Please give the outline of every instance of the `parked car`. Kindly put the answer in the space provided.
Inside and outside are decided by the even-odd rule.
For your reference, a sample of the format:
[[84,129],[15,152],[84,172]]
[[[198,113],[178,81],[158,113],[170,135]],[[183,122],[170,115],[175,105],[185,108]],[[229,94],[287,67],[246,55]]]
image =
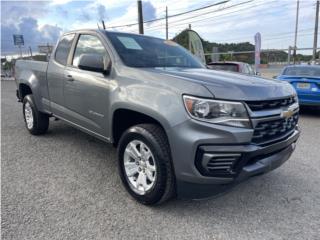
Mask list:
[[48,63],[28,60],[17,60],[16,67],[17,98],[23,103],[23,115],[27,130],[34,135],[44,134],[48,130],[50,117],[55,117],[118,148],[119,173],[126,189],[136,200],[144,204],[157,204],[176,196],[183,198],[202,198],[220,192],[249,177],[262,174],[277,168],[289,158],[295,147],[299,134],[297,126],[299,108],[294,88],[290,85],[277,80],[272,80],[226,72],[209,70],[184,48],[173,42],[148,36],[100,30],[79,30],[66,33],[60,39]]
[[237,62],[226,61],[222,62],[212,62],[207,64],[207,67],[210,69],[226,71],[242,73],[252,75],[256,75],[256,73],[253,68],[249,64],[241,62]]
[[277,79],[288,82],[295,88],[297,92],[300,105],[320,106],[320,66],[316,65],[293,65],[285,67],[281,73],[277,78]]

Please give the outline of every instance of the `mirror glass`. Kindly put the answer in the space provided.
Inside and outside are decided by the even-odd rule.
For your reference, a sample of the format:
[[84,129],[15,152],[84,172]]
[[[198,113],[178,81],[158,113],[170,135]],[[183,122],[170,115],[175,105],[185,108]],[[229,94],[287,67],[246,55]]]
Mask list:
[[78,65],[79,68],[85,70],[99,72],[104,72],[105,69],[103,56],[96,54],[81,54]]

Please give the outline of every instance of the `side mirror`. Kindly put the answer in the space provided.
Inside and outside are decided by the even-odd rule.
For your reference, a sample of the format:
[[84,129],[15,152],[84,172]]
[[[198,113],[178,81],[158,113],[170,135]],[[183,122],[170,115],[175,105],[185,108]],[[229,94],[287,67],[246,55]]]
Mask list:
[[109,75],[111,70],[111,64],[112,64],[110,59],[111,58],[107,57],[105,58],[104,59],[104,74]]
[[78,65],[79,69],[81,69],[91,71],[104,73],[108,74],[110,70],[111,62],[109,58],[107,61],[107,59],[100,55],[96,54],[81,54]]

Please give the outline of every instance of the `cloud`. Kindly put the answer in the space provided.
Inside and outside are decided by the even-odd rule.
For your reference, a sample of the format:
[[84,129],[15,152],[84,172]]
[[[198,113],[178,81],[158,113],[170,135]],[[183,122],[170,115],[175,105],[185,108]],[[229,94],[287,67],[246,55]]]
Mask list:
[[92,19],[88,12],[86,10],[82,10],[81,13],[78,18],[80,21],[90,21]]
[[1,1],[1,23],[8,25],[9,24],[14,24],[22,18],[25,17],[31,17],[36,19],[39,18],[46,16],[51,10],[52,9],[48,8],[50,2],[46,1]]
[[[137,22],[138,15],[137,10],[137,2],[135,1],[131,1],[131,3],[127,5],[123,14],[121,14],[118,16],[108,21],[107,22],[107,26],[115,26],[120,25],[131,24]],[[147,1],[142,1],[143,20],[146,21],[157,18],[156,8],[154,6],[151,2]],[[134,27],[124,28],[121,30],[133,31],[131,30],[137,29],[137,26],[132,26]]]
[[60,36],[62,32],[62,29],[56,26],[54,26],[46,24],[41,27],[40,27],[39,31],[42,36],[40,40],[41,42],[45,41],[49,43],[53,43],[53,44],[57,41]]
[[64,8],[61,6],[56,6],[55,11],[57,15],[61,15],[63,18],[64,19],[66,20],[67,17],[68,19],[69,15],[69,11]]
[[73,15],[77,15],[76,20],[76,22],[71,23],[73,24],[80,25],[80,26],[84,24],[86,25],[90,24],[96,27],[96,23],[101,21],[102,20],[106,20],[107,16],[107,11],[105,6],[99,3],[93,2],[88,2],[84,7],[79,9],[79,8],[73,10]]
[[143,9],[143,13],[144,21],[151,20],[151,19],[155,19],[156,17],[156,10],[154,6],[153,6],[151,2],[144,2],[142,3]]
[[40,27],[37,20],[28,16],[27,18],[22,18],[18,24],[16,25],[11,24],[7,25],[1,24],[1,49],[2,53],[6,54],[17,53],[17,46],[14,46],[13,39],[13,34],[22,34],[24,38],[24,43],[25,43],[23,48],[26,49],[30,46],[34,50],[32,51],[37,51],[39,45],[43,45],[48,43],[51,44],[55,44],[57,40],[62,32],[62,30],[60,27],[47,24]]
[[98,4],[97,9],[98,15],[100,19],[98,20],[102,20],[105,19],[106,15],[106,7],[104,5]]
[[50,5],[63,5],[68,3],[72,1],[73,0],[51,0]]

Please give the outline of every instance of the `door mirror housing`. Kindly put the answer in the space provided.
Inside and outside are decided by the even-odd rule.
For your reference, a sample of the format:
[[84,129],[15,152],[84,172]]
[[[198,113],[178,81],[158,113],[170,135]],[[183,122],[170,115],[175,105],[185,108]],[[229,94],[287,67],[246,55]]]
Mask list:
[[97,54],[81,54],[78,65],[79,69],[97,72],[106,73],[104,74],[109,74],[111,67],[111,62],[109,58],[106,58],[101,55]]

